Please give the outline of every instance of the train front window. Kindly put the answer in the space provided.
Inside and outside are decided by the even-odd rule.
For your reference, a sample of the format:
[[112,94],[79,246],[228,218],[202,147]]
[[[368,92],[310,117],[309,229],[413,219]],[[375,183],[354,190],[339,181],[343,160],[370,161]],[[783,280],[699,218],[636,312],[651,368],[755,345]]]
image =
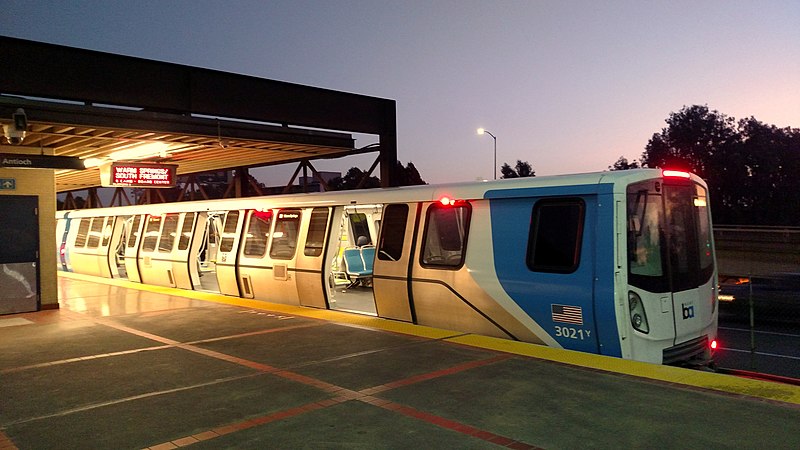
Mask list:
[[662,245],[661,238],[663,208],[661,202],[661,197],[656,192],[652,192],[644,186],[631,186],[628,190],[628,240],[629,270],[631,275],[651,277],[661,277],[664,273],[662,263],[661,249]]
[[699,185],[695,185],[695,194],[693,201],[697,215],[698,240],[700,261],[700,268],[704,273],[713,271],[714,259],[712,250],[713,234],[712,227],[709,219],[710,215],[708,208],[708,195],[706,189]]
[[713,256],[711,250],[711,230],[707,205],[707,194],[704,188],[688,180],[662,183],[659,179],[630,185],[627,192],[628,254],[628,268],[630,284],[652,292],[682,291],[694,288],[706,282],[713,271]]

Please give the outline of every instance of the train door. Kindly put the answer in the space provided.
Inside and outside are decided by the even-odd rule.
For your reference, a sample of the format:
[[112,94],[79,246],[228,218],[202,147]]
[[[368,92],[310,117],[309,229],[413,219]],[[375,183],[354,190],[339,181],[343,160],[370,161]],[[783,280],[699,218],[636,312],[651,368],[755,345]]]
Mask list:
[[326,246],[331,214],[329,207],[317,207],[306,211],[300,235],[305,237],[301,242],[304,251],[298,253],[296,261],[296,282],[300,305],[321,308],[328,308],[326,283],[326,274],[323,269],[326,265],[327,255]]
[[189,267],[193,289],[219,293],[219,288],[216,277],[216,245],[219,227],[218,222],[219,214],[201,212],[197,214],[195,227],[191,234],[191,241],[189,251]]
[[[100,242],[97,247],[97,263],[99,275],[105,278],[113,278],[116,271],[116,264],[115,257],[116,247],[112,246],[112,238],[114,235],[115,228],[114,226],[116,218],[112,216],[113,217],[95,218],[95,220],[103,225],[100,234]],[[93,238],[90,233],[90,240]]]
[[171,271],[174,281],[176,287],[184,289],[194,289],[194,280],[199,280],[199,274],[197,264],[197,255],[191,251],[190,246],[194,232],[197,219],[197,213],[193,212],[179,213],[179,219],[177,224],[173,233],[177,232],[177,240],[172,240],[172,247],[169,252],[169,258],[172,264]]
[[221,232],[219,236],[219,246],[217,250],[216,269],[216,273],[217,281],[220,293],[227,295],[237,296],[241,295],[238,282],[237,261],[246,211],[242,210],[232,210],[225,213]]
[[39,243],[38,196],[1,196],[0,205],[0,263],[0,314],[8,314],[35,311],[39,309]]
[[514,198],[491,200],[491,230],[494,264],[498,279],[504,291],[534,322],[528,326],[550,336],[540,336],[544,340],[565,348],[594,353],[599,352],[598,330],[595,315],[596,259],[613,260],[613,241],[596,241],[597,213],[597,195],[587,195],[579,197]]
[[95,276],[107,278],[112,277],[109,249],[113,232],[114,217],[87,217],[79,220],[78,229],[73,242],[69,247],[70,261],[75,272]]
[[391,204],[384,207],[382,218],[376,258],[374,262],[373,284],[377,316],[410,322],[414,322],[414,315],[409,295],[409,285],[410,275],[409,271],[411,255],[414,251],[415,220],[419,213],[421,205],[417,204]]
[[487,238],[471,230],[472,221],[477,209],[485,209],[485,202],[456,200],[445,197],[439,202],[423,204],[419,220],[419,227],[415,236],[417,243],[411,264],[411,293],[415,322],[422,325],[506,338],[518,338],[494,318],[498,312],[497,303],[475,281],[475,272],[491,270],[491,265],[487,264],[487,254],[468,250]]
[[71,271],[70,258],[70,237],[71,233],[74,234],[73,227],[73,221],[75,220],[70,217],[70,212],[65,212],[63,216],[59,221],[62,227],[60,233],[57,233],[58,253],[58,267],[63,271]]
[[174,244],[179,216],[178,214],[164,214],[162,215],[152,215],[148,216],[145,226],[142,244],[140,251],[140,275],[143,283],[169,287],[177,287],[171,270],[172,264],[169,255]]
[[263,295],[267,294],[269,290],[268,283],[269,271],[273,269],[266,261],[268,248],[274,220],[274,210],[269,209],[265,210],[248,210],[244,223],[244,231],[243,242],[238,259],[238,278],[241,295],[246,298],[256,298],[258,290]]
[[69,226],[68,212],[61,217],[57,217],[56,222],[56,252],[57,270],[66,271],[65,257],[66,251],[65,239],[68,233],[67,227]]
[[110,224],[111,230],[110,241],[107,250],[107,256],[109,264],[111,276],[113,278],[127,278],[124,261],[125,247],[130,226],[126,216],[120,216],[112,219],[114,220]]
[[129,280],[137,282],[142,282],[138,264],[139,250],[144,226],[147,221],[147,215],[136,215],[127,219],[128,223],[128,230],[127,239],[124,248],[123,263],[125,267],[125,271]]
[[667,232],[668,255],[668,264],[671,281],[672,317],[674,322],[675,336],[674,344],[678,344],[699,336],[708,325],[713,322],[715,310],[715,294],[716,280],[713,276],[714,271],[713,240],[707,205],[707,193],[701,185],[683,184],[666,179],[664,185],[665,219]]

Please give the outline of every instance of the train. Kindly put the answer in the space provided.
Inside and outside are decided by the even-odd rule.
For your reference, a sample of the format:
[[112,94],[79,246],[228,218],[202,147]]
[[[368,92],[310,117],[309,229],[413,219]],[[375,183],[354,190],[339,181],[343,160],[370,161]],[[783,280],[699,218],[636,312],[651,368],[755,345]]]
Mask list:
[[718,319],[718,283],[707,184],[695,174],[656,168],[459,183],[125,206],[56,212],[58,270],[108,278],[124,278],[138,283],[209,292],[261,301],[342,311],[439,328],[658,364],[712,366]]

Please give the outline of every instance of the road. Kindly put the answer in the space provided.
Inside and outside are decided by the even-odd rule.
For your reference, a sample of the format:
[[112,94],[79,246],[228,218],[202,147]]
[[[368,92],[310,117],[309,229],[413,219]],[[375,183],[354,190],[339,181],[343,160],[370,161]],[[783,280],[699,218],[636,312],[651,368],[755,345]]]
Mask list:
[[715,357],[718,366],[722,368],[745,370],[800,379],[800,323],[796,320],[786,321],[761,319],[756,321],[752,333],[750,327],[748,317],[721,308],[720,312],[718,338],[720,345]]

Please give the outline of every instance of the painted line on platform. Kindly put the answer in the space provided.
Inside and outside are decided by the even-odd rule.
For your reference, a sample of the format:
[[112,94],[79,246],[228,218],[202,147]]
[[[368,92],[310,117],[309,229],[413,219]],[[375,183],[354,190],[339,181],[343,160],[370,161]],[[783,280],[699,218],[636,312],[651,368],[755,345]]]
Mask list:
[[[352,400],[360,401],[396,413],[440,427],[509,448],[534,450],[541,448],[530,444],[468,425],[405,405],[376,397],[373,394],[387,391],[501,362],[510,359],[511,355],[503,354],[484,359],[471,361],[454,366],[418,375],[357,391],[349,389],[286,369],[282,369],[224,353],[198,347],[190,343],[183,343],[158,335],[121,324],[112,319],[103,317],[91,319],[97,323],[134,335],[217,359],[230,362],[316,388],[333,395],[331,398],[272,413],[262,416],[222,426],[148,447],[149,450],[175,448],[191,445],[202,440],[208,440],[271,422],[292,417]],[[196,386],[192,386],[168,391],[150,393],[58,413],[59,416],[75,412],[143,398],[191,389]],[[227,336],[221,339],[227,339],[264,333],[263,331]],[[285,329],[302,328],[306,326],[286,327]],[[245,378],[253,375],[244,375],[232,379]]]
[[800,406],[800,387],[791,385],[737,377],[728,375],[639,362],[592,354],[551,348],[539,345],[504,339],[462,333],[374,317],[328,310],[273,303],[204,292],[147,285],[118,279],[108,279],[66,272],[58,272],[59,276],[74,279],[217,303],[284,313],[312,319],[345,323],[432,339],[437,339],[469,346],[525,356],[591,369],[709,390]]

